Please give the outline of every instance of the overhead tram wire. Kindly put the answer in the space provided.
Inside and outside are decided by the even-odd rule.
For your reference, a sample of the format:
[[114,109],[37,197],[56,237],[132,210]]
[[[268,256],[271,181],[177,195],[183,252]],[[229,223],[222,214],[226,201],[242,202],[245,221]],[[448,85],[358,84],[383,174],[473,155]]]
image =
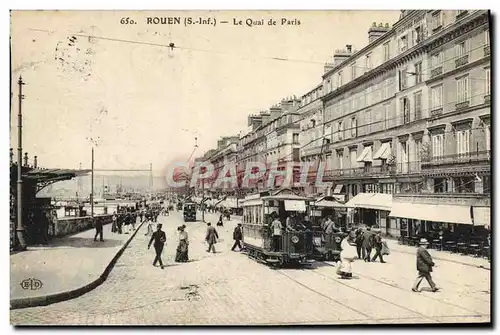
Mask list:
[[[258,57],[250,57],[247,55],[243,55],[221,51],[197,48],[177,46],[173,43],[166,44],[140,41],[107,37],[102,37],[78,33],[72,33],[68,32],[68,35],[91,38],[109,41],[134,44],[144,45],[183,50],[205,52],[233,56],[239,56],[248,59],[253,58],[253,59],[257,58],[271,60],[303,63],[318,64],[325,65],[327,62],[314,61],[310,60],[302,60],[279,57],[262,56]],[[385,62],[375,67],[357,66],[353,66],[354,68],[359,69],[367,70],[367,72],[383,65]],[[441,65],[459,58],[464,55],[456,55],[446,59],[441,62]],[[470,49],[467,53],[477,50],[482,49],[490,44],[485,43],[477,47]],[[418,74],[424,74],[436,67],[436,65],[430,65]],[[53,33],[52,31],[41,29],[30,28],[30,30],[42,32]],[[411,76],[415,74],[407,74]],[[387,60],[391,62],[391,59]]]

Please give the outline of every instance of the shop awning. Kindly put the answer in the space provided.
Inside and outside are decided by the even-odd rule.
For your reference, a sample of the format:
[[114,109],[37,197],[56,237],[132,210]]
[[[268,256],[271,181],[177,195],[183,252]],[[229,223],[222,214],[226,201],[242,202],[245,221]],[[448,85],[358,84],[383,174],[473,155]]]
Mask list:
[[317,207],[336,208],[344,208],[346,207],[345,204],[340,203],[335,201],[322,200],[315,202],[314,206],[315,205]]
[[392,210],[389,216],[394,217],[406,218],[447,223],[466,224],[472,225],[470,213],[470,206],[448,205],[405,203],[394,202],[392,205]]
[[372,147],[370,146],[368,146],[363,149],[362,153],[358,156],[357,161],[358,162],[372,162]]
[[336,185],[334,190],[333,192],[334,194],[338,194],[341,193],[342,189],[344,185],[343,184],[340,184]]
[[490,207],[473,207],[473,209],[474,225],[479,226],[483,225],[484,226],[490,227],[491,223],[490,224],[491,218],[491,214]]
[[391,147],[390,142],[385,142],[387,143],[382,143],[381,147],[377,151],[373,157],[374,160],[383,159],[388,159],[388,158],[391,154],[392,150]]
[[345,207],[358,208],[363,208],[381,210],[390,211],[392,207],[392,194],[374,193],[359,193],[345,204]]
[[306,206],[305,201],[301,200],[285,200],[284,202],[285,206],[285,210],[290,211],[306,212]]

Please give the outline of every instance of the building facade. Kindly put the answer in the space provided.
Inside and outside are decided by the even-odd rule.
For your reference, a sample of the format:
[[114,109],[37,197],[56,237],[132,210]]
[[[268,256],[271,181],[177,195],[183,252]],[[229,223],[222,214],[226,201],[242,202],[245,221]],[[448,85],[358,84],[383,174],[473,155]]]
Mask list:
[[[358,52],[350,54],[349,49],[338,54],[349,57],[323,75],[324,89],[325,135],[331,133],[331,142],[324,154],[329,165],[327,176],[351,200],[359,193],[380,193],[392,195],[398,193],[453,193],[457,203],[461,203],[460,193],[476,193],[489,198],[490,170],[490,121],[490,80],[489,15],[488,11],[430,11],[416,10],[403,12],[400,20],[391,28],[385,24],[374,25],[369,31],[369,45]],[[387,228],[387,232],[399,232],[397,221],[388,217],[391,207],[391,197],[379,197],[378,204],[364,206],[373,213],[365,215],[362,221],[371,221]]]

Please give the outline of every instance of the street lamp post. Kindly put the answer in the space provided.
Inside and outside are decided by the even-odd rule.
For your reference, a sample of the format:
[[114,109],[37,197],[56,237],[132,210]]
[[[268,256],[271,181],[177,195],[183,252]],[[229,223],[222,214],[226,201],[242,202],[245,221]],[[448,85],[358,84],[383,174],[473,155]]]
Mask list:
[[18,82],[19,88],[19,100],[18,123],[18,142],[17,177],[17,222],[16,233],[18,241],[18,248],[21,250],[25,250],[27,246],[25,241],[23,221],[22,194],[23,189],[22,172],[22,101],[24,97],[22,93],[22,87],[24,84],[20,75]]

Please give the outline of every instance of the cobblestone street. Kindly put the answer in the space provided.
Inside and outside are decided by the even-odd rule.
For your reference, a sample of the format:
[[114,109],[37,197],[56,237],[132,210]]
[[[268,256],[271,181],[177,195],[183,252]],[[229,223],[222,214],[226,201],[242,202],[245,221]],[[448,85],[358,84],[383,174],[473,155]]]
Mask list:
[[[427,292],[415,293],[410,290],[415,274],[415,256],[397,252],[387,257],[387,264],[357,262],[353,264],[354,279],[347,281],[338,279],[333,266],[320,262],[311,269],[288,269],[274,270],[248,259],[245,255],[231,251],[233,221],[218,230],[222,240],[216,246],[217,254],[207,254],[204,240],[206,225],[200,222],[186,224],[190,240],[189,258],[193,261],[183,264],[175,263],[175,230],[182,222],[181,212],[174,212],[169,216],[160,218],[168,237],[163,259],[168,266],[163,270],[151,265],[154,255],[153,248],[147,249],[147,229],[144,225],[126,250],[105,282],[94,290],[76,299],[43,307],[11,310],[11,323],[17,325],[57,324],[62,325],[212,325],[343,324],[463,322],[486,322],[490,320],[490,271],[451,262],[439,262],[434,278],[443,291],[436,293]],[[345,255],[353,255],[353,247],[345,246]],[[207,214],[205,218],[215,224],[215,214]]]

